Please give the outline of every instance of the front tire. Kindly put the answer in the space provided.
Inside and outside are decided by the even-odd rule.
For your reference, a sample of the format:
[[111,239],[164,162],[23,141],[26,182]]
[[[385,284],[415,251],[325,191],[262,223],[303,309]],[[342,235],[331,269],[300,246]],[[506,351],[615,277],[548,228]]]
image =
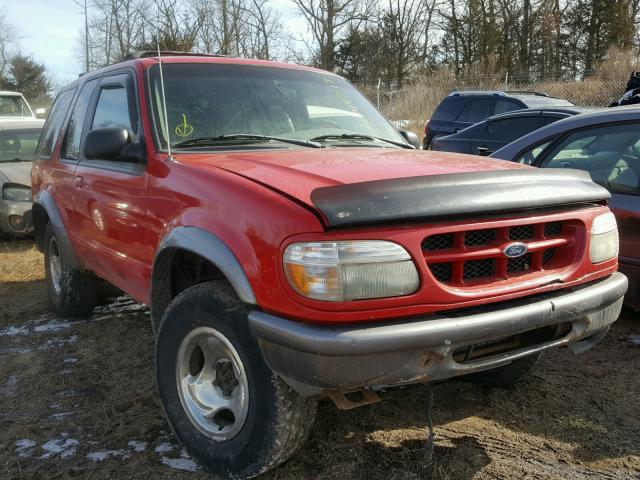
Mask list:
[[188,288],[177,296],[167,308],[160,323],[156,344],[156,371],[158,387],[166,416],[177,438],[190,454],[207,470],[223,478],[238,479],[251,478],[270,469],[287,460],[304,441],[310,430],[315,416],[316,401],[302,398],[271,371],[264,361],[259,347],[248,326],[248,310],[237,298],[229,285],[222,282],[208,282]]
[[92,272],[70,268],[65,263],[58,239],[55,234],[53,227],[49,222],[45,230],[44,245],[45,277],[49,300],[53,310],[61,317],[72,317],[88,315],[92,312],[97,302],[98,297],[99,285],[97,277]]

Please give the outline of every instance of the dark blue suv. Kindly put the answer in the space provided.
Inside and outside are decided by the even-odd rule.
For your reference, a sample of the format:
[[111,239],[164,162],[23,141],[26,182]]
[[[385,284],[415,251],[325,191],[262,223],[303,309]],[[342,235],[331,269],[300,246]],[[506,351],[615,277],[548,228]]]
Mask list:
[[530,108],[549,108],[574,106],[571,102],[539,92],[506,91],[455,91],[446,96],[434,112],[430,120],[426,123],[423,143],[424,149],[429,149],[436,137],[453,134],[491,116],[515,110]]

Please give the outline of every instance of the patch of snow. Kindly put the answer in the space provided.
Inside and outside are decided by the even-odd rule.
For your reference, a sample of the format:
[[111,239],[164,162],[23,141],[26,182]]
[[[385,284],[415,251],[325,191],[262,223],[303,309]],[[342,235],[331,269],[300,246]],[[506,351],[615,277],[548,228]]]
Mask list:
[[68,375],[74,372],[70,369],[64,369],[59,372],[62,375]]
[[132,440],[128,442],[128,446],[132,449],[137,453],[140,453],[146,450],[147,444],[146,442],[134,440]]
[[10,326],[2,330],[0,330],[0,336],[14,336],[23,335],[28,333],[28,328],[25,326],[18,327],[12,326]]
[[66,358],[62,361],[65,363],[70,364],[75,364],[78,360],[78,358],[72,357],[68,358]]
[[18,440],[14,443],[15,447],[15,453],[18,457],[23,458],[30,456],[33,452],[33,446],[35,448],[36,442],[30,439],[22,439]]
[[170,452],[174,449],[174,445],[168,442],[163,442],[155,448],[155,452],[159,454],[164,453]]
[[37,333],[55,332],[69,328],[74,324],[70,322],[63,322],[58,320],[54,320],[47,323],[35,326],[33,330]]
[[12,397],[17,393],[18,377],[15,375],[10,375],[3,386],[0,386],[0,396]]
[[197,471],[199,467],[196,462],[191,459],[184,448],[180,452],[180,458],[171,458],[164,456],[161,457],[161,461],[163,464],[175,469],[193,472]]
[[63,346],[72,344],[76,342],[78,338],[76,334],[66,338],[55,338],[48,340],[42,345],[40,347],[41,350],[45,350],[49,348],[63,347]]
[[[40,447],[46,452],[39,458],[44,459],[49,458],[55,455],[59,455],[61,459],[68,458],[75,455],[77,446],[79,442],[72,438],[65,438],[61,439],[51,439]],[[62,438],[68,435],[61,434]]]
[[163,456],[161,458],[161,462],[169,467],[174,469],[192,472],[196,472],[199,466],[192,460],[188,458],[170,458]]
[[101,462],[111,457],[117,457],[128,458],[128,456],[124,450],[104,450],[102,451],[91,452],[85,456],[90,460],[96,462]]
[[640,346],[640,335],[638,334],[633,334],[629,336],[628,339],[631,343],[637,346]]
[[50,414],[49,419],[54,420],[62,420],[67,416],[71,415],[75,412],[60,412],[58,413]]

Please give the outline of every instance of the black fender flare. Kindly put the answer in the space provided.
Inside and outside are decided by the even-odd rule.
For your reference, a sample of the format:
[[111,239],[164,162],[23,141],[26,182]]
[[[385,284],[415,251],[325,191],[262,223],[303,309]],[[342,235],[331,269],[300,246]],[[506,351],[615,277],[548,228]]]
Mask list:
[[73,269],[82,270],[84,267],[74,252],[59,210],[54,200],[48,191],[44,190],[38,193],[34,198],[33,203],[34,226],[37,248],[44,253],[44,230],[46,227],[46,221],[39,221],[37,217],[43,211],[47,214],[48,222],[52,225],[56,238],[62,259],[66,267]]
[[228,246],[218,237],[212,233],[199,227],[189,226],[181,226],[175,228],[163,237],[159,244],[154,258],[151,282],[151,314],[153,325],[158,325],[166,308],[172,299],[170,277],[173,258],[177,251],[188,251],[206,259],[218,268],[229,282],[240,300],[244,303],[251,305],[257,304],[253,290],[245,273],[238,259]]

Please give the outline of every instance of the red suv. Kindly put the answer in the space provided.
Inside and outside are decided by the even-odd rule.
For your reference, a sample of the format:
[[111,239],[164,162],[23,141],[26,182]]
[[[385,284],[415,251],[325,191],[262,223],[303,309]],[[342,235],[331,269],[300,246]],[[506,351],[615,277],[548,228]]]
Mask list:
[[[100,277],[150,306],[156,340],[157,383],[166,415],[178,439],[205,468],[227,478],[250,478],[285,461],[305,439],[313,422],[317,398],[329,397],[342,409],[376,401],[376,387],[439,380],[461,375],[491,385],[510,383],[528,371],[542,350],[570,344],[575,352],[585,352],[601,339],[618,316],[628,281],[617,270],[618,234],[615,219],[605,204],[610,194],[582,172],[537,169],[489,159],[415,150],[353,86],[335,74],[288,64],[207,56],[171,56],[135,58],[85,75],[59,93],[40,140],[32,175],[34,199],[33,214],[38,247],[44,252],[48,295],[58,315],[88,315],[94,307]],[[359,403],[345,396],[351,392],[362,392]]]

